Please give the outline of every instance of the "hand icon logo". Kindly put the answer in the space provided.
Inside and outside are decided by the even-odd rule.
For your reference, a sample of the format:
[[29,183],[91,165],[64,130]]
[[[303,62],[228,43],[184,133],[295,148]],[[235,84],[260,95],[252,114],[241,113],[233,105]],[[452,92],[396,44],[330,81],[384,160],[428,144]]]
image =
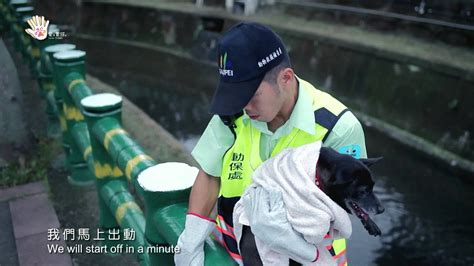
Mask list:
[[47,33],[49,22],[49,20],[45,20],[43,16],[34,16],[26,22],[32,27],[24,30],[33,38],[40,40],[43,40],[47,38],[48,34]]

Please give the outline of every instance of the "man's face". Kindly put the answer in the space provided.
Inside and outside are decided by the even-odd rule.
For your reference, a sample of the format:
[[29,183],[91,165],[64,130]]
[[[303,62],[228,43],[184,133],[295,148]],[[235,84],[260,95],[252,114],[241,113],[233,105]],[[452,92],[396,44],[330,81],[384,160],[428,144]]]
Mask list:
[[256,92],[244,109],[247,114],[251,119],[260,121],[265,122],[269,122],[273,120],[281,109],[284,101],[284,94],[281,88],[276,84],[271,84],[266,81],[262,81]]

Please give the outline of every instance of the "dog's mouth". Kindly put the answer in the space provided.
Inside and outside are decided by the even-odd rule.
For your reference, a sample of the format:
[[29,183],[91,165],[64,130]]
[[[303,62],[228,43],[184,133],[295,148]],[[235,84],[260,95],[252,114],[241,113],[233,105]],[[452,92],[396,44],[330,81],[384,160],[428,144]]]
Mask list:
[[355,215],[361,220],[366,220],[370,219],[370,217],[367,212],[366,212],[356,203],[350,200],[349,205],[351,208],[351,212]]
[[357,216],[361,221],[364,227],[368,232],[370,235],[377,236],[381,235],[381,231],[377,225],[375,223],[370,217],[368,213],[354,201],[348,201],[350,202],[346,202],[346,204],[350,209],[353,215]]

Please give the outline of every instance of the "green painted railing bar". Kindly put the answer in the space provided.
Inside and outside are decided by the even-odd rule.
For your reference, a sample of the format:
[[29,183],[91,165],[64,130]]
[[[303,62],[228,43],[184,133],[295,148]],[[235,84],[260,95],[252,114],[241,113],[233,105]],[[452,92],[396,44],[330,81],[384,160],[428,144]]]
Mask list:
[[[136,233],[136,237],[133,241],[129,241],[135,250],[146,247],[144,238],[145,224],[144,214],[134,200],[133,196],[127,191],[127,183],[122,180],[111,180],[107,186],[103,186],[100,192],[101,197],[106,201],[110,211],[114,214],[117,221],[121,228],[127,228],[134,229]],[[150,265],[148,253],[145,252],[136,254],[139,259],[141,265]]]
[[80,103],[82,99],[83,99],[88,96],[92,95],[92,91],[87,85],[85,81],[84,76],[76,72],[72,72],[65,77],[64,80],[67,89],[64,93],[69,95],[72,102],[67,102],[70,104],[79,107],[79,109],[82,109],[82,107]]
[[119,168],[130,181],[136,180],[136,178],[141,171],[151,166],[156,165],[156,161],[146,154],[142,148],[133,140],[132,140],[127,132],[121,128],[117,120],[112,118],[106,118],[101,123],[94,125],[91,129],[91,134],[100,141],[110,157],[111,161],[119,167]]
[[90,173],[94,173],[94,159],[92,155],[89,135],[87,125],[85,122],[80,122],[82,123],[77,123],[73,128],[71,133],[73,138],[74,142],[77,146],[83,156],[83,159],[86,163],[90,172]]
[[[175,244],[184,227],[187,204],[192,183],[186,183],[183,189],[159,191],[147,191],[139,183],[138,178],[144,171],[157,169],[157,162],[145,153],[143,149],[122,127],[121,115],[122,109],[122,97],[112,94],[93,94],[85,79],[85,51],[76,50],[75,44],[59,44],[58,40],[49,38],[42,41],[32,39],[23,29],[28,28],[27,21],[34,12],[31,2],[24,0],[0,0],[0,31],[6,31],[14,40],[15,48],[23,55],[23,59],[28,63],[32,77],[37,78],[41,97],[47,102],[48,130],[54,131],[54,125],[60,125],[63,145],[67,160],[66,164],[71,174],[69,180],[71,184],[80,185],[95,183],[98,197],[99,211],[99,227],[103,229],[125,230],[132,228],[135,232],[135,238],[123,244],[134,246],[134,250],[145,249],[145,252],[134,252],[141,265],[174,265],[173,253],[148,252],[146,248],[168,247]],[[235,264],[222,247],[215,242],[205,246],[206,257],[204,265],[231,265]],[[139,206],[133,196],[128,190],[130,182],[144,201],[146,214]],[[51,24],[48,32],[59,32],[58,27]],[[153,178],[152,182],[159,183],[163,180],[159,178]],[[101,244],[108,245],[107,240]]]
[[[165,238],[168,243],[177,243],[179,235],[184,229],[184,225],[187,208],[187,203],[182,203],[178,204],[173,204],[158,210],[155,213],[153,221],[159,233]],[[214,266],[217,260],[222,265],[237,265],[235,262],[220,245],[215,242],[206,242],[205,247],[205,266]]]

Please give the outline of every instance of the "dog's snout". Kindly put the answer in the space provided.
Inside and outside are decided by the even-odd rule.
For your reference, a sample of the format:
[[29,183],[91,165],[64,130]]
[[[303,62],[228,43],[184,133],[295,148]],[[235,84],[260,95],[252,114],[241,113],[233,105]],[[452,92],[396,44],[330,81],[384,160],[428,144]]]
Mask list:
[[379,205],[377,208],[377,214],[379,214],[383,213],[385,209],[384,208],[383,206]]

